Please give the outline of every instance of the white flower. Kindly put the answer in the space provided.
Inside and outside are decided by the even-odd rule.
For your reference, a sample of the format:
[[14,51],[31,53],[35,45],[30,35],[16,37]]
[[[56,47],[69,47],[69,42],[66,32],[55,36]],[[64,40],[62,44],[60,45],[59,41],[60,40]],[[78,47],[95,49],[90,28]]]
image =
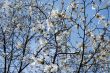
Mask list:
[[92,8],[94,11],[97,7],[96,3],[94,1],[92,4]]
[[82,52],[84,47],[84,49],[87,49],[88,46],[85,44],[82,43],[84,42],[80,42],[77,47],[81,49]]
[[52,66],[51,71],[52,72],[57,72],[58,68],[58,65],[56,64],[51,64],[51,68]]
[[8,55],[10,53],[5,53],[3,52],[2,54],[4,57]]
[[98,24],[102,24],[103,26],[107,28],[108,27],[110,23],[104,20],[100,20],[98,23]]
[[29,65],[34,66],[36,65],[36,62],[33,62]]
[[48,32],[52,30],[53,26],[54,27],[52,22],[48,19],[46,20],[47,26],[47,30]]
[[105,20],[103,23],[106,28],[110,25],[110,21],[106,22]]
[[101,55],[98,57],[102,60],[106,60],[106,56],[107,54],[103,49],[100,53]]
[[63,65],[64,64],[71,59],[70,56],[66,58],[63,58],[62,60]]
[[36,23],[38,24],[32,23],[32,26],[33,24],[31,31],[34,32],[42,32],[45,28],[44,24],[41,24],[41,22]]
[[5,0],[3,6],[3,8],[9,8],[9,6],[11,3],[7,0]]
[[57,72],[58,68],[58,65],[56,64],[49,64],[51,65],[46,65],[44,68],[44,72],[48,73],[53,72]]
[[38,25],[36,27],[39,29],[43,29],[41,30],[45,29],[45,28],[44,24],[38,23]]
[[41,45],[45,43],[44,42],[43,39],[39,39],[39,42]]
[[24,47],[23,46],[21,42],[18,42],[16,47],[18,48],[16,49],[20,49]]
[[47,40],[43,38],[39,38],[39,43],[42,48],[47,42]]
[[28,57],[24,56],[22,61],[26,62],[27,60],[28,62]]
[[35,32],[36,31],[36,27],[34,25],[31,30],[33,31],[31,32]]
[[75,26],[78,30],[79,28],[79,24],[76,24]]
[[52,10],[51,15],[51,17],[56,18],[69,18],[66,14],[65,12],[60,12],[57,10]]
[[36,0],[31,0],[33,6],[37,5],[36,4]]
[[39,64],[43,64],[44,63],[44,59],[42,58],[37,58],[37,63]]
[[19,10],[22,8],[23,2],[21,1],[18,2],[17,0],[17,4],[13,7]]
[[104,41],[104,38],[103,33],[102,35],[98,35],[97,38],[99,41]]
[[78,6],[79,5],[74,2],[73,1],[70,5],[70,6],[72,9],[73,10],[77,9]]
[[30,58],[35,61],[36,61],[36,58],[33,54]]
[[20,23],[16,25],[17,27],[18,28],[22,27],[22,23],[21,25]]
[[98,13],[96,14],[96,18],[100,20],[104,20],[105,17],[101,15]]
[[91,54],[90,55],[89,53],[88,58],[91,58]]
[[29,14],[31,17],[32,13],[32,8],[33,7],[29,6]]
[[89,30],[86,32],[87,36],[88,36],[92,38],[96,37],[95,36],[94,33],[90,30]]
[[31,57],[30,55],[30,60],[32,60],[31,66],[35,66],[37,64],[37,60],[35,56],[33,54]]
[[49,73],[50,73],[51,67],[51,65],[46,65],[44,68],[44,72]]
[[70,31],[64,31],[63,34],[64,35],[68,36],[70,33]]
[[66,14],[65,12],[62,12],[58,14],[58,17],[65,18],[69,18]]
[[36,23],[32,23],[38,32],[45,29],[45,27],[44,23],[38,20],[37,21]]
[[57,37],[56,35],[56,39],[57,41],[61,41],[63,38],[63,36],[62,35],[58,35]]
[[59,14],[58,10],[52,10],[51,15],[53,17],[57,18],[58,16],[58,12]]
[[[17,17],[13,17],[12,20],[12,22],[14,22],[18,20],[18,18]],[[19,23],[18,22],[18,24],[19,24]]]
[[84,12],[84,8],[82,6],[80,10],[82,12]]
[[84,47],[83,46],[83,42],[79,42],[81,43],[78,43],[77,47],[80,48]]
[[40,37],[39,42],[41,45],[45,43],[44,42],[42,38],[41,39]]

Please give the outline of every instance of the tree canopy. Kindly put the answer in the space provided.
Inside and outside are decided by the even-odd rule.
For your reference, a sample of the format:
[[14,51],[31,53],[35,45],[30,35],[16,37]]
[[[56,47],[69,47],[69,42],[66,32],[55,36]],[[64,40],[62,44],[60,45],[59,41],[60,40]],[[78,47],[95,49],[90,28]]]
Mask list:
[[110,1],[108,0],[0,0],[0,73],[110,73]]

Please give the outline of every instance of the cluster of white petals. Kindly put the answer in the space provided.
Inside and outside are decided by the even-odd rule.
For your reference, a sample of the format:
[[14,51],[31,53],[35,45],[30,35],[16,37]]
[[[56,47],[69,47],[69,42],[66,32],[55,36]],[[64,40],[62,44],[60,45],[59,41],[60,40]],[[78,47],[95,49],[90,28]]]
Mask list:
[[48,32],[52,31],[54,26],[51,20],[47,19],[46,21],[47,25],[47,30]]
[[48,73],[53,72],[57,72],[58,68],[58,65],[56,64],[49,64],[51,65],[46,65],[44,69],[44,72]]
[[71,7],[73,11],[74,10],[78,8],[78,4],[76,2],[72,2],[70,5],[70,9]]
[[105,18],[105,17],[98,13],[96,14],[96,18],[100,20],[104,20]]
[[42,47],[46,45],[47,44],[47,40],[43,38],[39,38],[38,42],[39,40],[39,45]]
[[33,7],[29,6],[29,14],[31,17],[32,13],[32,8]]
[[51,15],[51,17],[56,18],[68,18],[68,17],[65,12],[61,12],[57,10],[52,10]]
[[24,47],[23,46],[21,42],[18,42],[16,46],[18,48],[16,49],[20,49]]
[[5,0],[3,5],[2,8],[8,9],[11,4],[8,0]]
[[97,7],[96,3],[94,1],[92,4],[92,8],[94,11]]

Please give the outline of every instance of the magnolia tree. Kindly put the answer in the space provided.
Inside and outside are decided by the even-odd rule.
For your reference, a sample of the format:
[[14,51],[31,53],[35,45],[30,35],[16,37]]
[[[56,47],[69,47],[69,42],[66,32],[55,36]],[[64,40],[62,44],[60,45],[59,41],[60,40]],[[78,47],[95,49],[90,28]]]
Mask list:
[[0,0],[0,73],[110,73],[110,16],[109,18],[110,10],[110,1],[108,0]]

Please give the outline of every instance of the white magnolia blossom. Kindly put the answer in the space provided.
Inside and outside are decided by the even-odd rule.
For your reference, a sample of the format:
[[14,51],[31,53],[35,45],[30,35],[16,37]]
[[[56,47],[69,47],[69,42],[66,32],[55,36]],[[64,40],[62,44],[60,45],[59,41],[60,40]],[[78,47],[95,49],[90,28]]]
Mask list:
[[108,22],[108,27],[110,24],[110,19]]
[[24,47],[23,46],[21,42],[18,42],[16,46],[18,48],[16,49],[20,49]]
[[92,4],[92,8],[94,11],[97,7],[96,3],[94,1]]
[[82,43],[84,42],[79,42],[81,43],[78,43],[77,47],[81,49],[82,52],[84,50],[82,49],[87,49],[88,46],[85,44]]
[[56,64],[49,64],[51,65],[46,65],[44,68],[44,72],[48,73],[53,72],[57,72],[58,68],[58,65]]
[[61,18],[69,18],[69,16],[66,16],[68,15],[64,12],[62,12],[58,14],[58,17]]
[[33,7],[29,6],[29,14],[31,17],[32,13],[32,8]]
[[44,44],[44,40],[41,38],[40,37],[39,42],[42,46]]
[[20,23],[16,25],[18,27],[16,28],[21,28],[22,27],[22,23],[21,25]]
[[32,67],[33,67],[37,65],[37,63],[35,61],[30,64]]
[[36,4],[36,0],[31,0],[33,6],[37,5]]
[[21,8],[22,8],[23,3],[24,2],[21,1],[17,2],[17,4],[13,7],[19,10]]
[[94,34],[91,30],[87,30],[86,33],[86,35],[92,38],[96,37],[95,36]]
[[43,57],[37,57],[36,59],[35,55],[33,55],[29,57],[30,63],[31,61],[31,66],[35,66],[39,65],[44,64],[44,60]]
[[31,30],[33,31],[31,32],[35,32],[36,31],[36,27],[34,25]]
[[104,41],[104,37],[103,34],[101,34],[97,36],[97,40],[102,41]]
[[71,57],[69,55],[67,58],[63,58],[61,61],[62,63],[60,64],[64,64],[70,60],[71,60]]
[[60,12],[57,10],[52,10],[51,15],[51,17],[56,18],[68,18],[68,17],[65,12]]
[[3,57],[7,56],[9,53],[3,53],[5,52],[2,53]]
[[64,30],[63,35],[68,36],[71,32],[71,30],[67,31],[65,31]]
[[110,21],[108,21],[108,24],[106,21],[102,20],[98,22],[98,24],[102,24],[103,26],[107,28],[110,24]]
[[30,59],[31,60],[32,60],[31,66],[36,66],[37,64],[37,57],[36,59],[35,55],[33,55],[29,57]]
[[37,29],[41,29],[44,30],[45,28],[44,24],[42,24],[39,22],[37,26],[36,25]]
[[29,58],[26,56],[24,56],[22,61],[27,62],[29,61]]
[[79,24],[77,24],[75,25],[76,29],[79,29]]
[[[56,36],[56,40],[59,41],[61,41],[63,39],[64,40],[67,36],[68,38],[68,36],[70,33],[70,31],[64,31],[60,33]],[[59,31],[58,30],[58,32],[59,32]],[[66,36],[66,37],[65,38],[65,36]]]
[[96,14],[96,18],[100,20],[104,20],[106,18],[98,13]]
[[50,22],[52,21],[48,19],[46,20],[47,26],[47,30],[48,32],[51,31],[54,26],[52,22]]
[[63,38],[63,36],[59,35],[55,37],[57,38],[56,39],[58,42],[62,40]]
[[32,65],[33,67],[39,64],[42,65],[40,64],[44,64],[44,59],[40,58],[32,58],[30,59],[34,61],[31,63],[31,67]]
[[99,59],[104,60],[106,60],[106,56],[107,54],[103,49],[100,54],[101,54],[99,57]]
[[51,64],[51,68],[52,66],[51,71],[52,72],[57,72],[58,68],[58,65],[56,64]]
[[44,63],[44,59],[42,58],[37,58],[37,63],[39,64],[43,64]]
[[53,10],[52,9],[51,16],[57,18],[58,16],[59,11],[57,10]]
[[43,38],[39,38],[39,44],[42,48],[47,42],[47,40]]
[[32,23],[33,26],[32,27],[31,31],[34,32],[40,32],[44,30],[45,29],[45,25],[39,21],[37,22],[39,23]]
[[9,5],[12,5],[10,4],[12,3],[7,0],[5,0],[3,6],[2,7],[7,9],[8,7],[9,9]]
[[78,43],[77,47],[80,48],[84,47],[83,46],[83,42],[79,42],[81,43]]
[[51,67],[51,65],[46,65],[44,69],[44,72],[49,73],[50,73]]
[[74,10],[77,9],[78,5],[76,2],[72,2],[70,5],[70,9],[71,7],[73,11]]

